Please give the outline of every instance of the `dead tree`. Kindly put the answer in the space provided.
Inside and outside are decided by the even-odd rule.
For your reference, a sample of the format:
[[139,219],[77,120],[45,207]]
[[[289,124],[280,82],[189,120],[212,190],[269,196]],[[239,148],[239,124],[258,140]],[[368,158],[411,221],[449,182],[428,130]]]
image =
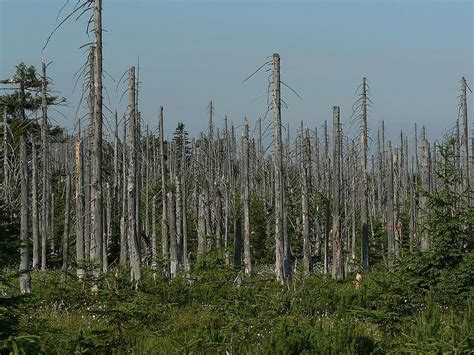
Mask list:
[[48,120],[48,114],[47,99],[46,95],[47,87],[46,64],[44,58],[42,58],[42,89],[41,93],[42,101],[42,120],[41,127],[42,149],[42,222],[41,245],[42,249],[41,262],[41,270],[46,272],[47,264],[47,242],[49,238],[49,197],[48,193],[49,189],[48,162]]
[[421,171],[421,195],[420,202],[421,216],[420,220],[421,232],[421,240],[420,242],[421,250],[424,251],[428,250],[429,246],[429,238],[428,234],[426,230],[427,217],[429,212],[428,209],[428,199],[427,195],[430,191],[430,145],[427,139],[423,138],[422,142]]
[[21,181],[20,186],[21,190],[20,203],[20,259],[19,275],[20,291],[23,294],[31,292],[31,280],[30,273],[29,254],[28,231],[28,213],[29,209],[28,198],[28,173],[27,150],[24,134],[20,138],[20,163]]
[[244,270],[246,275],[251,275],[252,271],[251,255],[250,244],[250,185],[249,162],[249,126],[247,118],[245,116],[244,123],[244,129],[242,143],[243,174],[243,198],[244,220]]
[[165,153],[164,148],[164,139],[163,106],[161,106],[160,109],[159,121],[160,129],[160,146],[161,168],[161,185],[162,207],[162,250],[164,267],[164,271],[165,277],[169,277],[169,250],[168,227],[167,209],[166,182],[167,182],[166,177]]
[[361,223],[362,245],[362,268],[368,268],[369,264],[369,242],[368,219],[369,210],[368,203],[368,195],[369,191],[368,186],[368,134],[367,111],[369,102],[367,96],[368,94],[367,81],[365,77],[363,78],[362,97],[361,133],[360,138],[362,161],[362,190],[361,213]]
[[66,162],[66,177],[64,214],[64,224],[62,254],[61,282],[66,282],[67,276],[67,272],[69,264],[69,241],[70,219],[70,201],[71,179],[68,167]]
[[102,248],[103,226],[102,167],[102,125],[103,115],[102,111],[103,107],[102,100],[102,78],[103,74],[102,65],[102,0],[94,0],[93,20],[94,22],[94,69],[93,73],[94,83],[94,112],[92,125],[93,129],[93,141],[91,181],[92,221],[92,225],[94,244],[94,250],[91,250],[92,261],[94,265],[94,276],[97,280],[101,271],[103,252]]
[[123,123],[123,132],[122,155],[122,214],[120,222],[120,265],[123,269],[127,263],[128,247],[127,233],[128,227],[128,207],[127,178],[127,152],[128,154],[127,145],[127,129],[126,116],[124,116]]
[[136,165],[137,159],[137,150],[136,133],[137,117],[135,101],[136,100],[135,91],[135,68],[131,67],[128,72],[129,78],[129,109],[130,111],[128,131],[129,136],[128,143],[128,165],[128,185],[127,189],[128,211],[128,241],[130,253],[131,275],[132,282],[138,283],[141,278],[141,259],[139,254],[138,233],[136,219],[136,208],[135,204],[137,203],[136,194],[136,175],[137,169]]
[[286,254],[285,244],[289,244],[289,240],[285,241],[285,236],[289,235],[284,230],[284,220],[286,217],[284,213],[284,187],[283,183],[282,146],[281,119],[280,63],[280,56],[276,52],[273,56],[272,72],[273,80],[273,105],[274,127],[274,153],[275,195],[275,270],[277,282],[286,283],[291,282],[291,266],[288,259],[290,256]]
[[470,186],[470,174],[469,163],[470,165],[469,156],[469,141],[468,137],[469,133],[467,103],[467,86],[466,79],[462,76],[461,83],[461,101],[460,105],[461,113],[463,124],[463,139],[464,161],[463,159],[464,165],[464,169],[463,173],[464,177],[464,188],[467,190]]
[[76,221],[76,253],[77,275],[80,280],[84,277],[84,271],[83,267],[84,261],[84,206],[83,183],[83,167],[82,144],[80,133],[80,126],[78,127],[78,134],[75,143],[75,197]]
[[302,132],[303,136],[302,138],[301,161],[302,159],[301,168],[302,189],[301,193],[302,209],[302,221],[303,243],[303,272],[304,276],[310,275],[311,267],[311,255],[310,232],[309,209],[309,204],[310,200],[309,195],[309,189],[311,181],[311,158],[309,130],[307,128]]
[[389,140],[387,150],[388,157],[387,178],[386,177],[387,184],[386,219],[387,227],[388,249],[388,264],[391,268],[394,265],[395,257],[396,240],[395,237],[395,215],[394,192],[395,188],[394,183],[395,183],[394,170],[394,156],[391,143]]
[[39,239],[39,228],[38,205],[38,193],[37,191],[38,187],[37,164],[36,141],[32,138],[32,207],[31,205],[32,213],[32,223],[33,245],[33,263],[32,265],[33,269],[38,269],[40,266],[40,258],[39,254],[40,250]]
[[333,249],[332,272],[332,277],[337,280],[342,280],[344,276],[343,240],[342,235],[341,206],[341,148],[340,125],[340,110],[338,106],[333,106],[333,163],[332,186],[332,239]]

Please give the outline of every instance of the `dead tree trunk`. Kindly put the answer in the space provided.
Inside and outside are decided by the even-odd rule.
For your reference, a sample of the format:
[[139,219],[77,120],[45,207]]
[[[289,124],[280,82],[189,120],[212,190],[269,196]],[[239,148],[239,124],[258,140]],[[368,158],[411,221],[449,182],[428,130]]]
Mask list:
[[341,178],[340,180],[341,172],[341,156],[340,117],[340,110],[338,106],[333,106],[333,170],[332,183],[333,196],[332,215],[332,236],[333,250],[332,273],[332,277],[337,280],[342,280],[344,276],[343,241],[342,236],[341,215]]
[[123,123],[123,132],[122,155],[122,214],[120,222],[120,264],[122,268],[126,265],[127,261],[128,249],[127,232],[128,228],[128,206],[127,195],[128,197],[127,188],[127,134],[127,129],[126,116],[124,116]]
[[388,143],[388,160],[387,183],[387,192],[386,215],[387,230],[388,244],[388,265],[392,268],[394,264],[396,243],[395,236],[395,216],[394,193],[394,163],[392,146],[390,140]]
[[42,58],[42,122],[41,126],[42,148],[42,226],[41,245],[42,249],[41,264],[41,270],[46,272],[47,264],[47,242],[49,238],[49,204],[48,185],[49,181],[48,170],[48,141],[47,137],[48,125],[48,114],[46,93],[47,87],[46,64],[44,58]]
[[429,246],[429,238],[428,234],[426,230],[426,226],[428,213],[428,200],[427,195],[430,191],[430,150],[430,146],[428,141],[425,137],[422,141],[422,146],[421,179],[422,189],[420,201],[420,207],[422,215],[420,219],[421,221],[420,225],[422,230],[421,231],[421,240],[420,242],[421,250],[424,251],[428,250]]
[[36,142],[33,138],[32,143],[32,208],[32,222],[33,244],[33,269],[38,269],[40,266],[40,260],[39,253],[40,249],[39,240],[39,229],[38,206],[38,197],[37,188],[38,190],[37,163]]
[[69,264],[69,239],[70,221],[70,197],[71,183],[71,179],[68,168],[66,165],[66,178],[64,215],[64,224],[62,254],[61,282],[66,282],[67,276],[67,272]]
[[469,137],[468,139],[469,131],[468,121],[467,100],[467,86],[466,79],[462,76],[461,83],[461,112],[463,123],[463,135],[464,163],[464,188],[469,190],[470,184],[470,174],[469,163],[470,165],[469,156]]
[[103,117],[102,112],[102,77],[103,73],[102,68],[102,0],[94,0],[94,10],[93,14],[94,26],[94,70],[93,74],[94,80],[94,104],[93,129],[92,173],[91,180],[92,220],[92,225],[95,250],[91,251],[93,255],[94,272],[94,276],[97,280],[101,271],[103,251],[102,249],[103,227],[103,207],[102,184],[102,121]]
[[139,252],[137,223],[136,218],[136,208],[135,204],[137,203],[136,194],[136,178],[137,168],[136,164],[137,160],[137,148],[136,135],[137,131],[136,127],[137,123],[137,117],[135,99],[136,101],[135,88],[135,68],[131,67],[129,70],[129,105],[130,113],[128,131],[129,137],[128,141],[129,148],[128,165],[129,163],[128,174],[128,186],[127,190],[128,208],[128,220],[129,234],[128,239],[130,251],[131,277],[132,282],[138,283],[141,279],[140,258]]
[[162,205],[162,250],[164,267],[164,271],[165,277],[169,277],[169,249],[168,228],[166,192],[166,167],[165,162],[164,139],[164,134],[163,111],[163,105],[160,108],[160,123],[160,145],[161,167],[161,183]]
[[361,213],[361,223],[362,245],[362,268],[368,268],[369,264],[369,242],[368,219],[368,177],[368,133],[367,112],[368,102],[366,77],[363,78],[362,107],[362,122],[360,142],[362,152],[362,190]]
[[23,134],[20,138],[20,159],[21,181],[21,197],[20,204],[21,208],[20,215],[20,261],[19,274],[20,292],[23,294],[31,292],[31,283],[30,272],[29,257],[28,234],[28,212],[29,208],[28,197],[28,170],[27,155],[25,137]]
[[250,188],[249,165],[249,127],[247,118],[245,116],[244,123],[244,129],[242,147],[243,171],[243,198],[244,220],[244,270],[246,275],[250,276],[252,272],[251,254],[250,245]]
[[182,165],[181,170],[181,188],[182,192],[181,197],[181,205],[182,209],[181,213],[182,221],[182,232],[183,242],[182,246],[183,250],[183,263],[185,272],[190,272],[190,266],[188,256],[188,244],[187,221],[187,186],[186,182],[187,168],[186,138],[184,135],[183,135],[182,143],[181,158]]
[[285,268],[284,241],[285,231],[283,230],[284,224],[284,202],[283,179],[282,152],[281,116],[280,76],[280,56],[276,52],[273,56],[273,104],[274,126],[274,144],[275,196],[275,271],[277,281],[283,283],[289,281]]
[[75,173],[76,193],[75,197],[76,217],[76,253],[77,275],[80,280],[84,277],[84,271],[83,267],[84,261],[84,207],[83,184],[83,168],[82,145],[80,134],[80,129],[79,127],[75,145]]
[[330,170],[329,147],[329,138],[328,133],[327,122],[325,119],[324,124],[324,181],[325,201],[324,205],[325,211],[325,221],[324,244],[324,261],[323,265],[325,274],[329,274],[329,265],[330,243],[330,225],[331,221],[330,210],[330,197],[331,193],[330,180]]
[[303,134],[301,154],[302,154],[301,172],[302,184],[302,215],[303,249],[303,272],[304,276],[308,276],[311,270],[311,253],[310,236],[309,207],[309,188],[311,181],[311,160],[310,143],[309,130],[306,128]]

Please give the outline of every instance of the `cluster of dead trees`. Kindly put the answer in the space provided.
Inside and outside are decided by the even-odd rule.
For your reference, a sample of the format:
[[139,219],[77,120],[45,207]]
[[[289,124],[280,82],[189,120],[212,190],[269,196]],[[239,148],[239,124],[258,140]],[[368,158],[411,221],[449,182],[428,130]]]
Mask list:
[[[138,83],[134,66],[128,70],[128,108],[121,121],[115,113],[114,134],[107,140],[103,138],[102,38],[101,1],[95,0],[93,9],[94,43],[91,47],[89,79],[88,123],[83,130],[78,120],[74,134],[61,143],[51,143],[48,134],[48,118],[46,66],[43,62],[41,142],[22,134],[19,144],[19,154],[12,148],[5,110],[3,130],[3,198],[5,206],[17,195],[20,203],[11,202],[10,208],[20,210],[21,244],[20,283],[22,293],[31,291],[29,269],[48,270],[48,256],[61,250],[63,281],[74,267],[80,280],[88,274],[96,280],[111,267],[130,270],[130,279],[137,284],[142,277],[142,268],[147,267],[170,278],[189,273],[195,260],[211,249],[222,255],[226,263],[242,269],[246,275],[252,275],[257,264],[252,251],[252,199],[263,201],[267,238],[272,239],[275,280],[289,284],[295,274],[306,276],[315,271],[330,274],[337,280],[343,279],[347,272],[370,267],[372,250],[380,249],[387,263],[394,267],[404,247],[428,249],[431,241],[425,227],[429,210],[425,193],[437,188],[438,181],[434,171],[438,155],[436,142],[430,143],[423,129],[411,136],[402,132],[396,142],[386,139],[383,121],[372,143],[369,135],[370,92],[365,77],[360,85],[350,121],[359,127],[354,137],[344,133],[339,106],[332,107],[332,132],[327,121],[313,129],[302,127],[292,141],[288,128],[286,138],[282,136],[280,57],[275,53],[268,62],[271,72],[269,111],[273,111],[273,140],[268,137],[264,119],[258,119],[254,128],[245,117],[240,139],[233,124],[225,119],[223,128],[218,128],[215,122],[213,102],[209,106],[209,123],[207,132],[189,140],[183,124],[179,124],[173,138],[165,139],[163,106],[158,113],[158,135],[143,126],[138,103]],[[469,189],[473,184],[474,141],[469,144],[469,126],[467,114],[467,84],[463,77],[461,81],[460,113],[455,129],[459,165],[463,172],[463,184],[458,189]],[[62,209],[64,220],[61,246],[56,245],[54,195],[64,201]],[[374,246],[374,227],[381,222],[386,228],[386,241]],[[69,255],[75,246],[75,255]]]

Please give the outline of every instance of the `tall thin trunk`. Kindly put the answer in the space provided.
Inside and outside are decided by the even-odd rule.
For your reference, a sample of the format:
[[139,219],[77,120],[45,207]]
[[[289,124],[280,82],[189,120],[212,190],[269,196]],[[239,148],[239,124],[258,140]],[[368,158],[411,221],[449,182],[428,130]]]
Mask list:
[[182,244],[183,252],[183,263],[185,272],[189,272],[190,266],[188,256],[188,244],[187,221],[187,200],[186,177],[187,166],[186,151],[186,140],[183,136],[182,145],[182,156],[181,160],[182,164],[181,185],[182,192],[181,201],[182,213],[181,211],[182,217],[182,224],[183,246]]
[[141,259],[139,254],[138,235],[136,216],[136,208],[135,204],[137,203],[136,195],[137,191],[136,186],[136,178],[137,168],[136,164],[137,160],[137,147],[136,136],[137,132],[136,128],[137,122],[137,116],[135,100],[136,100],[135,91],[135,68],[131,67],[128,72],[129,76],[129,105],[130,113],[128,131],[129,137],[128,141],[129,146],[128,165],[129,163],[128,174],[128,187],[127,191],[128,207],[128,220],[129,234],[128,238],[130,253],[131,275],[131,280],[137,284],[141,278]]
[[284,241],[285,231],[283,230],[284,224],[284,200],[283,181],[282,150],[281,115],[280,79],[280,56],[276,52],[273,56],[273,104],[274,126],[274,145],[275,195],[275,271],[277,281],[282,283],[289,282],[284,265]]
[[[152,270],[156,270],[157,248],[157,244],[156,223],[156,196],[153,196],[152,203],[152,207],[151,216],[152,220],[151,243],[151,258],[152,256],[151,264],[151,268]],[[155,278],[157,273],[153,273],[153,277]]]
[[244,270],[246,275],[251,275],[252,271],[251,253],[250,246],[250,193],[249,162],[249,126],[247,118],[245,116],[244,123],[244,128],[242,148],[243,170],[243,198],[244,220]]
[[76,193],[75,197],[76,217],[76,253],[77,275],[80,280],[84,277],[84,271],[83,267],[84,259],[84,206],[83,183],[83,171],[82,142],[80,136],[80,129],[79,127],[75,145],[75,173]]
[[40,266],[40,258],[39,251],[40,253],[39,236],[39,228],[38,205],[38,197],[37,188],[38,190],[37,163],[36,142],[33,138],[32,143],[32,207],[32,222],[33,244],[33,269],[38,269]]
[[94,271],[94,276],[97,280],[101,272],[103,252],[102,247],[103,229],[103,207],[102,184],[102,122],[103,118],[102,111],[102,77],[103,73],[102,68],[102,0],[94,0],[94,10],[93,14],[94,26],[94,70],[93,74],[94,80],[94,113],[92,125],[93,129],[92,173],[91,178],[92,223],[94,243],[94,250],[90,251],[93,257]]
[[396,243],[395,236],[395,216],[394,193],[394,161],[392,147],[390,140],[388,143],[388,158],[387,181],[387,193],[386,216],[387,229],[388,245],[388,263],[391,268],[394,264]]
[[28,174],[27,151],[24,134],[20,138],[20,159],[21,181],[21,197],[20,204],[21,208],[20,215],[20,261],[19,274],[20,292],[23,294],[31,292],[31,282],[30,273],[29,256],[28,233],[28,212],[29,208],[28,197]]
[[178,261],[176,229],[176,210],[175,197],[173,192],[169,191],[167,194],[168,200],[168,209],[169,217],[168,215],[169,227],[170,249],[169,254],[170,252],[170,277],[174,279],[177,275],[178,269]]
[[428,200],[427,195],[430,191],[430,146],[428,140],[424,138],[422,141],[422,146],[421,179],[422,189],[420,201],[421,216],[420,220],[421,232],[421,240],[420,245],[422,251],[426,251],[429,247],[429,238],[428,234],[426,230],[427,217],[429,212],[428,209]]
[[105,229],[106,231],[105,236],[103,239],[103,265],[102,269],[105,274],[108,270],[109,263],[108,262],[108,252],[109,246],[111,242],[112,236],[112,189],[109,182],[107,182],[105,187],[106,189],[106,197],[105,220]]
[[127,261],[128,249],[127,232],[128,228],[128,220],[127,181],[127,128],[126,119],[124,115],[123,126],[123,132],[122,155],[122,214],[120,222],[120,264],[122,268],[126,265]]
[[309,207],[309,189],[311,182],[311,178],[310,174],[311,170],[311,160],[310,143],[309,130],[306,128],[303,133],[301,155],[302,162],[301,165],[302,190],[301,194],[302,202],[302,221],[303,243],[303,272],[304,276],[310,275],[311,267],[311,253],[310,236]]
[[338,106],[333,106],[333,165],[332,188],[333,192],[332,219],[332,236],[333,250],[332,273],[332,277],[338,281],[344,278],[343,240],[342,236],[341,205],[341,151],[340,122],[340,110]]
[[49,188],[48,185],[49,181],[48,170],[48,141],[47,137],[48,125],[48,113],[46,92],[47,88],[46,64],[44,58],[42,59],[42,122],[41,126],[42,148],[42,226],[41,245],[42,249],[41,264],[41,270],[46,272],[47,264],[47,242],[49,238],[49,221],[48,217],[49,213],[49,197],[48,192]]
[[329,274],[329,265],[330,243],[330,225],[331,221],[330,208],[330,197],[331,193],[330,180],[330,171],[329,148],[329,142],[328,133],[327,122],[325,119],[324,124],[324,180],[325,202],[325,221],[324,244],[324,261],[323,265],[325,274]]
[[368,154],[368,134],[367,111],[368,102],[367,93],[367,84],[365,76],[363,79],[362,106],[362,122],[360,142],[362,151],[362,190],[361,213],[361,223],[362,245],[362,268],[368,268],[369,264],[369,242],[368,219],[368,166],[367,168],[368,160],[367,158]]
[[168,227],[167,211],[166,190],[166,167],[165,162],[164,139],[163,106],[161,106],[160,109],[159,123],[160,127],[160,145],[161,167],[161,184],[162,206],[162,250],[164,267],[164,271],[165,277],[169,277],[169,250]]
[[469,137],[468,139],[469,133],[468,118],[467,95],[467,86],[466,79],[462,76],[461,83],[461,112],[463,123],[463,140],[464,158],[463,163],[464,161],[464,188],[469,190],[470,184],[470,174],[469,163],[470,165],[469,156]]
[[61,281],[65,282],[67,278],[67,272],[69,264],[69,241],[70,219],[70,199],[71,181],[71,177],[68,170],[68,167],[66,167],[66,184],[64,214],[64,224],[62,254],[62,266],[61,270],[62,272],[61,277]]

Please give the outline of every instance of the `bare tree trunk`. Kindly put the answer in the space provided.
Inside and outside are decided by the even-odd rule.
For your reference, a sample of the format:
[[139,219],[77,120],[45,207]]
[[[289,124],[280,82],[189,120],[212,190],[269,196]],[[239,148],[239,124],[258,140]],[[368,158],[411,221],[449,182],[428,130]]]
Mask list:
[[160,123],[160,145],[161,167],[161,183],[162,205],[162,250],[164,267],[164,271],[165,277],[169,278],[169,249],[168,228],[166,192],[166,167],[165,162],[164,139],[163,109],[163,105],[160,108]]
[[461,83],[461,112],[463,123],[463,137],[464,159],[464,188],[469,190],[470,185],[469,152],[469,137],[468,139],[469,133],[468,119],[467,96],[467,88],[466,79],[462,76]]
[[[93,255],[94,272],[94,277],[96,280],[100,277],[103,253],[102,247],[103,231],[103,207],[102,184],[102,121],[103,117],[102,110],[102,77],[103,73],[102,68],[102,0],[94,0],[94,10],[93,14],[94,26],[94,70],[93,74],[94,80],[94,104],[93,129],[92,175],[91,180],[92,221],[93,236],[95,241],[94,246],[95,250],[91,250],[91,255]],[[94,285],[95,290],[98,285]]]
[[182,165],[181,186],[182,192],[181,201],[182,213],[181,211],[182,217],[182,224],[183,246],[183,262],[184,268],[187,273],[190,271],[190,266],[188,256],[188,244],[187,221],[187,208],[186,210],[187,202],[186,175],[187,167],[186,142],[185,136],[183,137],[182,146]]
[[284,212],[283,208],[284,200],[283,182],[282,151],[281,117],[280,77],[280,56],[276,52],[273,56],[273,103],[274,125],[274,148],[275,192],[275,270],[277,282],[278,281],[282,283],[287,282],[285,273],[284,262],[284,233],[283,226]]
[[67,276],[67,272],[69,264],[69,246],[70,214],[70,197],[71,183],[71,179],[68,168],[66,165],[66,187],[65,196],[64,219],[63,243],[62,258],[62,267],[61,280],[63,283],[66,282]]
[[340,148],[341,148],[340,125],[340,110],[338,106],[333,106],[333,113],[333,172],[332,181],[333,187],[332,226],[333,257],[332,268],[332,277],[337,280],[342,280],[344,276],[343,241],[342,237],[340,208],[341,200],[341,178],[340,180],[341,172],[341,153]]
[[137,203],[136,194],[136,175],[137,169],[136,165],[137,159],[137,150],[136,133],[137,117],[135,99],[136,101],[135,90],[135,68],[131,67],[129,70],[129,104],[130,112],[128,133],[129,135],[129,150],[128,162],[129,166],[128,173],[128,196],[128,216],[129,238],[128,237],[130,252],[131,276],[132,282],[138,283],[141,278],[141,272],[140,265],[141,261],[139,252],[137,223],[136,218],[136,208],[135,204]]
[[252,272],[251,252],[250,247],[250,193],[249,162],[249,127],[247,118],[245,116],[244,123],[244,128],[242,148],[243,170],[243,198],[244,220],[244,270],[246,275],[250,276]]
[[128,247],[127,234],[128,226],[128,204],[127,195],[128,197],[127,188],[127,138],[127,128],[126,119],[124,115],[123,130],[122,159],[122,214],[120,224],[120,264],[122,268],[127,264]]
[[368,155],[368,134],[367,111],[368,102],[367,101],[367,88],[366,77],[363,78],[362,109],[362,122],[360,142],[362,151],[362,190],[361,213],[361,223],[362,245],[362,268],[368,268],[369,264],[369,242],[368,219],[368,165],[367,157]]
[[324,261],[323,265],[325,274],[329,274],[329,265],[330,243],[330,225],[331,221],[330,210],[330,196],[331,192],[330,181],[330,172],[329,149],[329,142],[328,133],[327,122],[325,119],[324,124],[324,179],[325,201],[325,223],[324,246]]
[[37,164],[36,141],[32,138],[32,208],[32,221],[33,243],[33,269],[38,269],[40,266],[40,258],[39,253],[40,249],[39,240],[39,229],[38,206],[38,200],[37,187],[38,189]]
[[42,226],[41,245],[42,249],[41,266],[41,271],[46,271],[47,265],[47,242],[49,238],[49,222],[48,218],[49,212],[49,205],[48,184],[49,180],[48,171],[48,144],[47,133],[48,129],[47,102],[46,93],[47,87],[46,64],[44,58],[42,58],[42,122],[41,126],[42,148]]
[[177,275],[178,267],[177,243],[176,232],[176,225],[175,202],[175,197],[172,191],[167,192],[168,200],[168,211],[169,215],[168,216],[169,226],[170,248],[170,277],[174,279]]
[[394,163],[392,147],[390,140],[388,143],[388,158],[387,185],[387,193],[386,216],[387,229],[388,243],[388,265],[392,268],[394,264],[395,252],[395,222],[394,189]]
[[80,280],[84,277],[84,271],[83,267],[84,261],[84,206],[83,183],[83,168],[82,145],[80,134],[80,129],[79,127],[75,145],[75,166],[76,174],[75,178],[76,188],[75,204],[76,210],[76,253],[77,275]]
[[[153,196],[152,203],[152,208],[151,215],[152,221],[151,242],[151,258],[152,256],[151,265],[151,269],[155,271],[156,270],[157,248],[157,244],[156,223],[156,196]],[[156,278],[156,274],[154,271],[153,276],[153,278]]]
[[309,187],[311,183],[311,159],[309,130],[306,128],[303,133],[302,144],[302,162],[301,166],[302,170],[301,176],[302,180],[302,215],[303,249],[303,272],[304,276],[308,276],[311,270],[311,248],[310,241],[309,202]]
[[204,203],[205,205],[204,198],[204,194],[201,192],[198,197],[198,201],[197,232],[198,239],[197,252],[198,255],[203,254],[206,250],[206,245],[205,247],[206,242],[205,237],[206,239],[205,232],[205,221],[204,216],[205,210]]
[[[50,202],[51,206],[50,220],[49,225],[50,225],[51,245],[51,254],[54,255],[56,251],[55,244],[55,229],[54,231],[55,225],[55,193],[50,190],[53,190],[53,186],[49,183],[49,193],[51,200]],[[51,176],[51,171],[49,171],[47,176]]]
[[424,138],[422,141],[422,153],[421,172],[422,194],[420,200],[420,206],[422,215],[420,219],[420,224],[422,229],[421,234],[421,242],[420,244],[422,252],[428,250],[429,246],[429,237],[426,230],[427,217],[428,213],[428,199],[426,194],[430,192],[430,168],[429,164],[430,160],[430,146],[428,140]]
[[28,199],[28,170],[27,155],[25,137],[23,134],[20,138],[20,158],[21,180],[21,198],[20,203],[21,207],[20,216],[20,261],[19,274],[20,292],[23,294],[31,292],[31,284],[29,258],[28,233],[28,212],[29,208]]
[[8,166],[9,168],[8,159],[9,155],[8,150],[9,152],[8,145],[8,130],[7,111],[7,107],[5,105],[3,115],[3,138],[2,142],[3,158],[3,185],[4,199],[6,204],[9,205],[10,197],[10,192],[9,173]]
[[109,182],[107,182],[105,187],[106,189],[106,205],[105,216],[106,224],[105,222],[106,231],[105,236],[103,239],[103,267],[102,269],[105,274],[108,270],[108,248],[111,242],[112,234],[112,192],[111,187]]

